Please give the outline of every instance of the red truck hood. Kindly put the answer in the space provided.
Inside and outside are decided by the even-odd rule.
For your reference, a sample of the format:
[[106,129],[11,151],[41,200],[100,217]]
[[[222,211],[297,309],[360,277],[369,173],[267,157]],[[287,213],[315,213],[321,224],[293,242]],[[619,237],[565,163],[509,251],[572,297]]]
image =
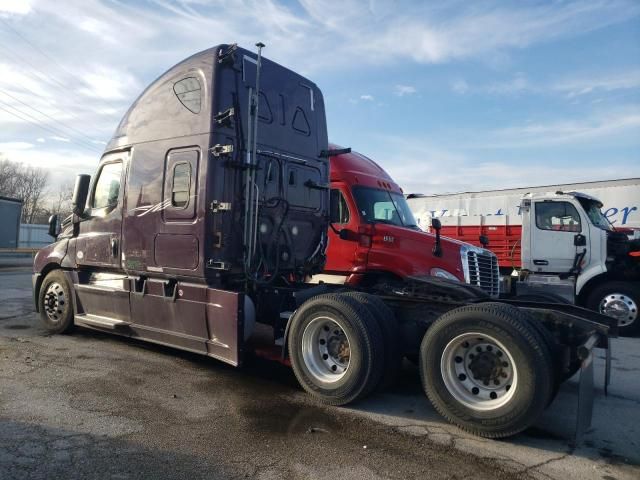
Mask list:
[[433,248],[435,244],[435,235],[421,230],[395,226],[387,224],[377,223],[374,228],[373,244],[368,257],[368,268],[389,270],[388,265],[392,262],[396,269],[408,276],[430,275],[433,268],[440,268],[454,275],[463,282],[464,276],[461,259],[461,247],[466,243],[441,236],[441,243],[442,255],[438,257],[433,254]]

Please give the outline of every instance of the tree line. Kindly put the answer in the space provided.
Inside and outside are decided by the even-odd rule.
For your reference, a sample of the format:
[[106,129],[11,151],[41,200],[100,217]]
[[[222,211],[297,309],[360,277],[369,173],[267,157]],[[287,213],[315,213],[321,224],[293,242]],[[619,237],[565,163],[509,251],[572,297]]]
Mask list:
[[50,215],[57,213],[63,218],[71,213],[71,200],[73,188],[70,184],[62,186],[53,192],[48,189],[49,183],[49,172],[42,168],[24,164],[20,162],[12,161],[0,155],[0,196],[18,199],[23,201],[21,223],[36,224],[46,224]]

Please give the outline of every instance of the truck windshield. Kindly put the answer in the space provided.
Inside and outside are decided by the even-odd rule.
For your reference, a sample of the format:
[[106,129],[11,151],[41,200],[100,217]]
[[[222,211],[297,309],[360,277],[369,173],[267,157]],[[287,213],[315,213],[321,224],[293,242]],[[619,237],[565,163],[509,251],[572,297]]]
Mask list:
[[578,197],[580,203],[584,209],[588,217],[593,224],[598,227],[605,230],[613,230],[612,225],[602,212],[600,207],[600,203],[596,201]]
[[364,187],[354,187],[353,191],[357,206],[361,216],[366,221],[374,223],[384,223],[411,228],[417,228],[416,222],[410,209],[403,195],[399,193],[379,189]]

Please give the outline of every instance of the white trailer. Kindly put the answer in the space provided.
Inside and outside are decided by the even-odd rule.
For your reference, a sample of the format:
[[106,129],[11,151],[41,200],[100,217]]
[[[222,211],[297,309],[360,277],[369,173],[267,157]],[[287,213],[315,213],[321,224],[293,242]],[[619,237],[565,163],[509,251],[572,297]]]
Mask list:
[[603,204],[602,211],[615,228],[625,228],[640,229],[640,178],[625,179],[529,187],[511,189],[453,193],[433,195],[413,194],[408,195],[408,202],[420,226],[427,228],[432,217],[464,216],[495,216],[508,215],[510,219],[509,223],[513,225],[521,224],[520,204],[525,193],[554,193],[558,191],[568,192],[577,191],[599,199]]

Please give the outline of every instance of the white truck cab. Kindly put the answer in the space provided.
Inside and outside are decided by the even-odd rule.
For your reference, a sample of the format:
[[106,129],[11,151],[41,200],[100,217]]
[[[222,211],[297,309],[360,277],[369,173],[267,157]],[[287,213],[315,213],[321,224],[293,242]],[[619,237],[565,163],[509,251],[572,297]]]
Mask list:
[[574,294],[573,302],[588,307],[617,318],[621,331],[635,331],[640,323],[638,319],[638,307],[640,303],[640,288],[638,282],[640,277],[639,256],[633,255],[638,240],[630,240],[622,233],[616,231],[601,211],[602,203],[594,197],[579,192],[559,192],[553,193],[531,193],[523,196],[520,207],[522,218],[522,242],[521,249],[522,273],[518,292],[529,292],[528,287],[536,284],[536,291],[543,291],[568,297],[567,291]]

